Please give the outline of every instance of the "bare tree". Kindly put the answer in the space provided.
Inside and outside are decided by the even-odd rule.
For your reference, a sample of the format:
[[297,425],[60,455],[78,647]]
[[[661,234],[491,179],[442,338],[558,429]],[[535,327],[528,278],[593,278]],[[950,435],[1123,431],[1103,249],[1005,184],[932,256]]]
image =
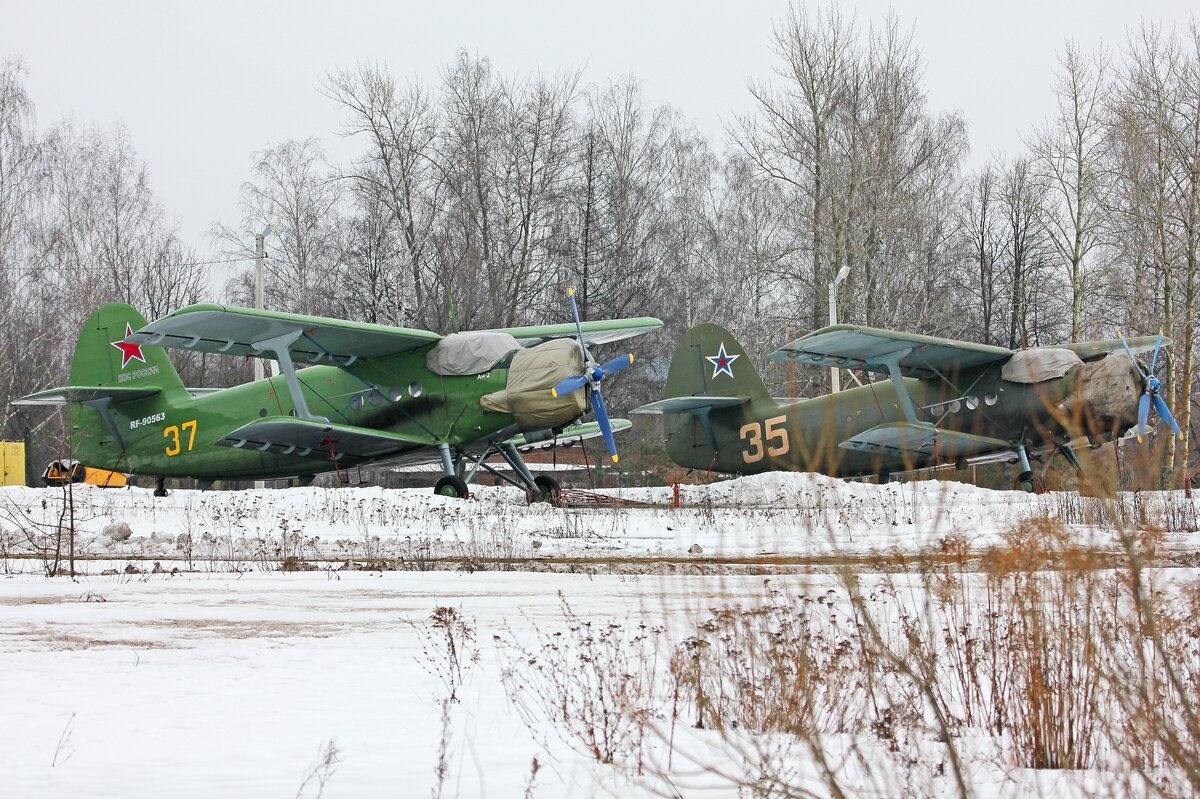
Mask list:
[[240,226],[214,225],[212,236],[227,247],[227,253],[253,259],[255,236],[269,224],[277,245],[269,247],[268,276],[264,290],[265,301],[271,308],[301,313],[329,313],[336,305],[335,292],[340,280],[344,242],[340,221],[341,188],[338,182],[332,179],[316,139],[288,141],[254,154],[253,180],[243,183],[240,204],[243,216]]
[[354,70],[342,70],[328,77],[321,90],[348,114],[344,133],[367,140],[366,152],[359,160],[342,168],[342,175],[353,178],[389,210],[398,234],[405,274],[405,288],[394,314],[414,325],[435,327],[437,315],[434,305],[439,301],[428,285],[432,278],[433,231],[444,205],[445,177],[437,155],[439,115],[427,90],[415,82],[400,88],[383,67],[361,66]]
[[1037,129],[1030,144],[1032,178],[1045,192],[1045,205],[1038,210],[1038,220],[1065,271],[1070,292],[1070,341],[1079,341],[1084,333],[1084,310],[1090,287],[1090,277],[1084,262],[1101,241],[1103,219],[1101,214],[1110,188],[1105,106],[1109,88],[1109,64],[1107,55],[1101,50],[1090,56],[1081,54],[1077,44],[1069,41],[1059,59],[1059,68],[1052,81],[1057,105],[1053,118]]
[[1001,262],[1007,246],[1005,229],[1001,224],[996,170],[990,165],[969,179],[961,206],[959,228],[965,259],[969,265],[960,284],[964,303],[970,310],[968,323],[958,335],[969,337],[968,329],[974,330],[981,343],[998,344],[1006,340],[1008,336],[998,333],[997,327],[1003,312],[1004,271]]

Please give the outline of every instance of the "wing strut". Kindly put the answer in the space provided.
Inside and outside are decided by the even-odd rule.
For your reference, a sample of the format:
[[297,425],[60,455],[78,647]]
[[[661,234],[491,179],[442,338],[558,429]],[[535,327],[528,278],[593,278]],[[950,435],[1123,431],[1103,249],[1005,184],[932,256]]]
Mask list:
[[900,404],[902,413],[907,421],[913,424],[921,424],[917,417],[914,404],[902,379],[900,360],[912,352],[912,347],[907,347],[865,359],[866,365],[882,365],[886,367]]
[[328,418],[315,415],[309,410],[300,385],[290,354],[290,345],[304,335],[303,330],[298,329],[278,336],[253,342],[253,348],[259,352],[273,352],[281,370],[284,374],[298,417],[303,419],[322,422],[328,422]]

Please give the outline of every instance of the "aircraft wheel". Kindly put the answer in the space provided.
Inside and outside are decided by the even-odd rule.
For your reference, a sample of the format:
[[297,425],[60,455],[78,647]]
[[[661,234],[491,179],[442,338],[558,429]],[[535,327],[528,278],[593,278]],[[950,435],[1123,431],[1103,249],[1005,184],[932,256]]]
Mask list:
[[1019,490],[1023,490],[1027,493],[1034,493],[1035,489],[1034,474],[1030,471],[1020,473],[1015,481],[1014,488]]
[[460,498],[466,498],[469,492],[466,483],[460,478],[456,476],[445,476],[438,481],[434,489],[434,493],[441,496]]
[[535,496],[531,491],[531,502],[548,502],[555,506],[560,506],[560,499],[559,499],[561,487],[558,481],[552,477],[545,475],[539,475],[533,480],[538,490]]
[[156,482],[156,487],[153,493],[153,497],[165,497],[169,495],[165,487],[165,480],[162,478],[158,478]]

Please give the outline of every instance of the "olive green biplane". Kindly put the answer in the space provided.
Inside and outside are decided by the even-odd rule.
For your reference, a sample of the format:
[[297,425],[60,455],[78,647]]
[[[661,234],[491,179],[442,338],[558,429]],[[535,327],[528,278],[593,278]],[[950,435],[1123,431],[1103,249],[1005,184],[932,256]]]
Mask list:
[[[608,418],[599,381],[629,366],[633,355],[622,355],[602,365],[595,362],[587,349],[656,330],[662,323],[653,317],[579,323],[573,295],[574,323],[450,334],[210,304],[189,306],[149,324],[128,304],[108,304],[93,312],[80,333],[67,386],[39,392],[14,401],[23,405],[67,405],[73,456],[87,466],[157,477],[160,496],[164,477],[194,477],[204,485],[226,478],[306,477],[363,463],[439,464],[444,474],[434,490],[441,495],[463,497],[475,475],[484,470],[525,489],[532,499],[551,499],[557,486],[549,476],[533,477],[519,452],[533,444],[566,443],[602,435],[616,461],[613,432],[628,427],[628,421]],[[187,389],[164,351],[168,348],[204,353],[270,358],[278,363],[279,375],[226,389]],[[502,473],[487,462],[493,455],[504,459],[515,476]],[[578,423],[591,410],[597,421]]]
[[[768,357],[797,364],[858,370],[888,379],[812,399],[773,399],[737,340],[723,327],[704,323],[691,329],[680,342],[671,362],[664,399],[631,411],[664,415],[669,455],[682,467],[724,473],[749,474],[772,470],[816,471],[835,476],[880,476],[929,467],[1009,460],[1020,464],[1017,482],[1028,491],[1035,487],[1030,460],[1060,453],[1078,469],[1079,462],[1071,443],[1085,437],[1094,446],[1136,427],[1139,439],[1145,434],[1151,405],[1177,435],[1181,433],[1164,400],[1154,370],[1160,350],[1170,342],[1159,336],[1089,342],[1020,350],[852,325],[829,326],[792,341]],[[1134,354],[1153,351],[1149,369],[1144,371]]]

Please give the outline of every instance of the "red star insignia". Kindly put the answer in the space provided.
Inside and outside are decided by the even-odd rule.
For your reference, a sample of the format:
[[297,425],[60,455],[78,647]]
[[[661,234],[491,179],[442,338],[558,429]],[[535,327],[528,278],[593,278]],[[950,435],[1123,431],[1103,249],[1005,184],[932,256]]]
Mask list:
[[[110,344],[122,352],[122,361],[121,368],[124,369],[130,360],[135,359],[144,363],[147,363],[142,353],[140,344],[126,342],[122,339]],[[125,338],[128,338],[133,332],[129,323],[126,326]]]

